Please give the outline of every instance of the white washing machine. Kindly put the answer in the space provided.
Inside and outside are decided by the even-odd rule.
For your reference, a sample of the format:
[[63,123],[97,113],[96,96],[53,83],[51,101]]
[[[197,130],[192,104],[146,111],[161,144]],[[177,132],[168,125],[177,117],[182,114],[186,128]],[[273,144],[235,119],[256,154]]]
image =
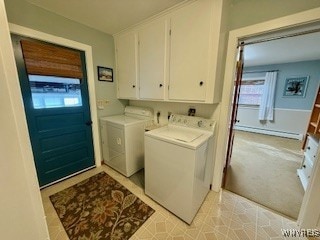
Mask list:
[[153,124],[153,112],[151,109],[134,107],[132,106],[127,106],[123,115],[118,115],[100,118],[101,134],[103,158],[105,163],[127,177],[132,175],[144,167],[144,137],[145,127]]
[[210,189],[213,171],[213,151],[215,122],[212,120],[181,115],[171,115],[168,125],[145,133],[145,193],[180,218],[189,224],[191,223],[207,194]]

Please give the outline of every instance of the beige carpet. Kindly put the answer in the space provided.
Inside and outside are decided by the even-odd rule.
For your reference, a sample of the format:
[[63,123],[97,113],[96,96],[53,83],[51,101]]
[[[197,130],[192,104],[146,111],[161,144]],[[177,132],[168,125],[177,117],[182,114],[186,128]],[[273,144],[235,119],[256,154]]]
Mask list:
[[301,150],[301,142],[297,140],[240,131],[236,131],[235,136],[233,152],[230,168],[228,170],[226,189],[238,194],[276,211],[295,219],[297,219],[302,201],[304,191],[295,170],[300,167],[303,154]]

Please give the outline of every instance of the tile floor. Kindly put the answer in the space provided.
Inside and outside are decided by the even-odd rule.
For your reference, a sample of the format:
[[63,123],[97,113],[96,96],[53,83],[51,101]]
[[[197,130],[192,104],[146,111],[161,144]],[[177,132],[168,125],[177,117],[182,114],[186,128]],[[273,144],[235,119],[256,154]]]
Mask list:
[[[102,167],[96,168],[44,189],[41,192],[51,240],[67,240],[68,238],[60,221],[49,199],[49,196],[59,191],[75,184],[103,170],[156,210],[156,211],[145,223],[131,238],[133,240],[145,239],[172,240],[192,240],[196,239],[203,240],[207,240],[224,239],[229,240],[274,239],[285,239],[281,233],[281,228],[289,229],[296,228],[295,222],[272,212],[246,199],[232,193],[224,190],[219,193],[210,191],[203,204],[191,225],[188,225],[162,207],[144,194],[143,188],[137,185],[129,179],[121,175],[107,166],[103,165]],[[298,238],[285,238],[288,239],[300,239]]]

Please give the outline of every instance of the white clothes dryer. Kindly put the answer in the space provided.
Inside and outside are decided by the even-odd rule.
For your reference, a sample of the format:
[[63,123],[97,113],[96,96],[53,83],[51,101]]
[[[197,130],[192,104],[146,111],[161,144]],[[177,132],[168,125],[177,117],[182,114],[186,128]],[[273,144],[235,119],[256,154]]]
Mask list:
[[151,109],[134,107],[132,106],[127,106],[123,115],[118,115],[100,118],[101,134],[103,158],[104,162],[105,163],[127,177],[129,177],[144,167],[144,137],[145,127],[153,124],[153,112]]
[[145,193],[180,218],[189,224],[191,223],[207,194],[209,190],[212,181],[213,165],[213,147],[215,122],[212,120],[181,115],[171,115],[168,125],[145,133]]

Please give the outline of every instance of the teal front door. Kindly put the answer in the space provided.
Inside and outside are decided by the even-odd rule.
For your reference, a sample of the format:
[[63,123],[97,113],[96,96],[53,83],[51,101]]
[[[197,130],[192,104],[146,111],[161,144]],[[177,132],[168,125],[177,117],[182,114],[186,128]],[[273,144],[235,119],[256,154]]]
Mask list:
[[[42,187],[95,165],[94,157],[91,122],[85,64],[85,53],[77,50],[62,47],[30,39],[15,35],[11,35],[20,82],[21,89],[27,120],[30,138],[32,146],[37,173],[40,186]],[[75,51],[78,55],[82,73],[82,77],[67,76],[73,71],[66,69],[65,73],[59,74],[59,68],[63,70],[65,65],[53,62],[60,57],[58,56],[50,60],[50,51],[47,55],[48,61],[44,60],[34,61],[26,58],[27,54],[21,42],[28,41],[32,43],[47,45],[56,49],[60,48],[68,53]],[[46,75],[46,64],[51,68],[50,63],[53,67],[58,66],[57,76],[51,72]],[[31,66],[37,66],[34,68],[41,68],[39,72],[33,70]],[[32,49],[31,55],[38,50]],[[34,49],[37,45],[32,45]]]

